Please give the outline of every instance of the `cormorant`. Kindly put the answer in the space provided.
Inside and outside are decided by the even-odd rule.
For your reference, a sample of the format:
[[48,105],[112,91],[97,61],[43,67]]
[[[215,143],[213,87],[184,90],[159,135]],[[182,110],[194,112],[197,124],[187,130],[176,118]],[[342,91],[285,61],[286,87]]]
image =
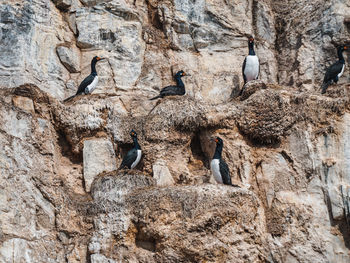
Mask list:
[[[232,185],[229,168],[225,161],[222,158],[223,141],[221,138],[217,137],[215,138],[216,146],[216,147],[214,155],[212,160],[210,164],[211,170],[216,181],[219,183],[227,185]],[[238,185],[234,185],[232,186],[236,186]]]
[[254,80],[258,78],[260,68],[259,61],[259,60],[254,50],[254,38],[250,36],[248,43],[249,50],[249,54],[245,57],[242,68],[242,72],[244,80],[244,85],[248,82],[252,80]]
[[339,79],[342,75],[344,71],[345,65],[345,61],[343,55],[343,51],[349,48],[346,46],[341,46],[337,48],[338,57],[338,61],[334,63],[334,64],[327,68],[323,83],[321,87],[322,89],[321,94],[325,93],[329,85],[333,83],[337,83]]
[[137,137],[137,133],[132,129],[130,133],[131,138],[132,137],[134,145],[134,147],[130,150],[128,152],[124,157],[120,166],[119,169],[122,169],[126,167],[130,169],[131,169],[135,168],[140,161],[141,159],[142,153],[141,148],[138,142]]
[[76,94],[64,100],[64,102],[70,100],[76,96],[84,93],[87,94],[91,94],[92,92],[96,87],[98,82],[98,78],[95,65],[96,65],[97,62],[104,59],[105,58],[103,58],[96,56],[92,59],[91,64],[91,74],[84,79],[80,84],[76,93]]
[[184,71],[180,70],[175,74],[174,78],[176,82],[176,86],[169,86],[165,87],[160,91],[160,95],[159,95],[149,100],[154,100],[160,98],[162,98],[166,96],[179,95],[185,95],[185,86],[181,78],[181,77],[186,76],[186,73]]

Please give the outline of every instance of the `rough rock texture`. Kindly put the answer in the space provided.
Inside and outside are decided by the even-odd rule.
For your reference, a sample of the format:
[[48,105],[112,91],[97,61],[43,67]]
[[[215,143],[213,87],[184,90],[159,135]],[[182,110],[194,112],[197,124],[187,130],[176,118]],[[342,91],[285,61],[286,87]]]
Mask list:
[[[318,90],[326,67],[335,61],[335,47],[350,40],[350,2],[341,0],[296,1],[186,0],[159,1],[103,0],[36,0],[30,1],[4,0],[0,7],[0,262],[304,262],[350,262],[350,193],[350,84],[350,74],[347,68],[338,85],[331,85],[324,96]],[[217,134],[224,139],[223,155],[229,166],[233,182],[241,188],[217,185],[208,168],[216,146],[209,139]],[[247,52],[247,38],[250,34],[255,36],[257,53],[260,61],[260,80],[249,83],[238,98],[242,86],[241,65]],[[65,104],[62,99],[75,93],[79,83],[90,71],[90,61],[95,54],[109,59],[97,63],[99,83],[93,94],[78,96]],[[137,131],[144,156],[135,170],[115,170],[132,143],[129,133],[132,128]],[[149,101],[163,87],[173,83],[172,74],[181,69],[192,76],[183,77],[187,92],[185,96]]]
[[91,185],[95,178],[95,177],[104,172],[109,172],[117,169],[114,148],[112,144],[109,140],[103,139],[92,139],[84,141],[83,156],[83,171],[84,173],[85,191],[90,192]]
[[62,63],[67,69],[70,73],[76,73],[80,71],[80,53],[79,49],[75,48],[71,48],[64,46],[58,46],[57,49],[57,53]]

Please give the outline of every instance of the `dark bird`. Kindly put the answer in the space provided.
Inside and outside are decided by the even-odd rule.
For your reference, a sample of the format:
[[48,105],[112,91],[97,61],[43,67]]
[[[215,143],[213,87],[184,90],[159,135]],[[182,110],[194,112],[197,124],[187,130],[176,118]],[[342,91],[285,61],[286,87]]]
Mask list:
[[76,94],[64,100],[64,102],[65,102],[72,99],[73,98],[78,95],[84,94],[91,94],[96,87],[98,82],[98,76],[96,71],[96,67],[95,67],[97,62],[104,59],[105,58],[103,58],[96,56],[92,59],[91,64],[91,74],[84,79],[80,84],[76,93]]
[[137,135],[137,133],[132,129],[130,133],[131,138],[132,137],[134,145],[134,147],[130,150],[128,152],[124,157],[120,166],[119,169],[122,169],[126,167],[130,169],[131,169],[135,168],[140,161],[141,159],[142,153],[141,148],[138,142]]
[[162,98],[166,96],[179,95],[185,95],[185,86],[181,78],[181,77],[186,76],[186,73],[184,71],[180,70],[175,74],[174,78],[176,82],[176,86],[169,86],[165,87],[161,90],[159,95],[155,97],[150,99],[150,100],[154,100],[160,98]]
[[[219,183],[227,185],[232,185],[229,168],[226,162],[222,159],[223,141],[221,138],[217,137],[215,138],[216,146],[216,147],[214,155],[212,160],[210,164],[211,170],[216,181]],[[232,186],[236,186],[238,185],[234,185]]]
[[323,83],[321,87],[322,89],[321,93],[324,94],[326,91],[329,85],[333,83],[337,83],[339,79],[342,75],[344,71],[345,65],[345,61],[343,55],[343,51],[349,48],[346,46],[341,46],[337,48],[338,57],[338,61],[334,63],[334,64],[327,68]]
[[259,61],[259,60],[254,50],[254,38],[250,37],[248,41],[249,53],[245,58],[243,63],[242,70],[243,77],[244,81],[244,85],[248,82],[252,80],[254,80],[258,78],[260,68]]

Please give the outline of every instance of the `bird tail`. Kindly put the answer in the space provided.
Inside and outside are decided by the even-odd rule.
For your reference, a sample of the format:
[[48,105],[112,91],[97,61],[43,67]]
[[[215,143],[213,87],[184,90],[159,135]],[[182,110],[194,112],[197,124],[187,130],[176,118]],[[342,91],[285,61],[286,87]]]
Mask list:
[[321,94],[324,94],[325,93],[327,89],[330,84],[330,82],[324,82],[321,87],[322,89]]
[[155,97],[148,100],[154,100],[162,97],[163,96],[159,95]]
[[65,102],[66,102],[74,98],[76,95],[71,96],[69,97],[62,101]]

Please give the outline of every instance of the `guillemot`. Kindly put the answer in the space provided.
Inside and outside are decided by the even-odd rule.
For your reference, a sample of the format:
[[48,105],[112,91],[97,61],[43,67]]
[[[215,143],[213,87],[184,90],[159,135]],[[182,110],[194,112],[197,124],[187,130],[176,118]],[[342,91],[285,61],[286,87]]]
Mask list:
[[176,82],[176,86],[169,86],[165,87],[161,90],[159,95],[155,97],[150,99],[150,100],[154,100],[160,98],[162,98],[166,96],[179,95],[185,95],[185,86],[181,78],[181,77],[186,76],[186,73],[184,71],[180,70],[175,74],[174,78]]
[[80,84],[76,93],[76,94],[64,100],[64,102],[65,102],[72,99],[73,98],[78,95],[85,94],[91,94],[96,87],[98,83],[98,77],[96,69],[96,67],[95,67],[97,62],[104,59],[105,58],[103,58],[96,56],[92,59],[91,64],[91,71],[90,75],[85,78]]
[[321,93],[324,94],[326,91],[329,85],[333,83],[337,83],[339,79],[342,75],[344,71],[345,65],[345,61],[343,55],[343,51],[348,49],[348,47],[346,46],[339,46],[337,50],[338,57],[338,61],[333,64],[329,67],[327,68],[326,73],[324,77],[323,83],[321,87],[322,89]]

